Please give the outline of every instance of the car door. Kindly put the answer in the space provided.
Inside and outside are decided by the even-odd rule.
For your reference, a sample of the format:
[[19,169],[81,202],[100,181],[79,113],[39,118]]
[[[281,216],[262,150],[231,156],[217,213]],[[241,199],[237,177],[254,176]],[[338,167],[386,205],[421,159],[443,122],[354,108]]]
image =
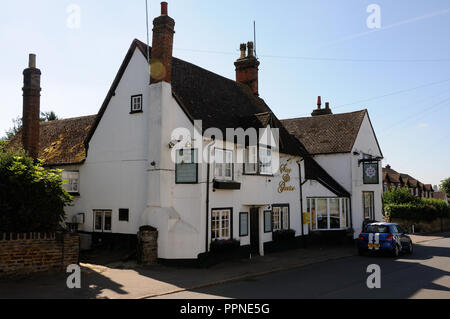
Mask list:
[[394,225],[393,228],[394,235],[397,236],[402,248],[403,249],[407,249],[409,245],[409,237],[405,235],[405,231],[404,230],[401,226],[397,225]]

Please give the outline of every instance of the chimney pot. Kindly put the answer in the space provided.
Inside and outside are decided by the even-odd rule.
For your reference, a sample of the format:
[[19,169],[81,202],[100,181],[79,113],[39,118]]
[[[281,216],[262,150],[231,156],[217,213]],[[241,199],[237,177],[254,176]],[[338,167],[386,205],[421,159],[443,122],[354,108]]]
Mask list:
[[328,102],[326,102],[325,106],[326,104],[326,110],[329,110],[330,108],[330,103]]
[[172,71],[172,63],[173,45],[175,21],[170,17],[168,15],[168,6],[167,2],[161,2],[161,15],[153,20],[153,30],[152,49],[150,65],[151,78],[150,83],[153,84],[161,82],[171,83]]
[[36,54],[29,54],[29,68],[36,68]]
[[317,107],[318,105],[318,110],[321,110],[322,103],[321,96],[318,96]]
[[161,15],[164,16],[164,15],[167,16],[168,14],[168,3],[166,2],[161,2]]
[[254,44],[253,42],[249,42],[247,43],[248,53],[248,57],[253,57],[254,55]]
[[[234,64],[236,68],[236,82],[244,84],[248,86],[256,96],[259,96],[258,85],[258,74],[260,62],[258,60],[254,55],[254,42],[249,42],[246,44],[241,44],[240,47],[241,54],[239,59],[236,60]],[[248,56],[246,56],[246,48],[248,51]]]
[[242,59],[246,57],[246,53],[247,45],[244,43],[240,45],[240,50],[241,54],[240,58]]

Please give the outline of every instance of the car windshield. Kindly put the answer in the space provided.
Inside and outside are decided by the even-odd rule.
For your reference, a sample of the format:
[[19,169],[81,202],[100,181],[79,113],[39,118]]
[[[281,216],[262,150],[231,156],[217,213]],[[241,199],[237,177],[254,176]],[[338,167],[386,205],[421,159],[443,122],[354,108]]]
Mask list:
[[389,226],[383,225],[368,225],[366,228],[366,233],[390,233],[390,229]]

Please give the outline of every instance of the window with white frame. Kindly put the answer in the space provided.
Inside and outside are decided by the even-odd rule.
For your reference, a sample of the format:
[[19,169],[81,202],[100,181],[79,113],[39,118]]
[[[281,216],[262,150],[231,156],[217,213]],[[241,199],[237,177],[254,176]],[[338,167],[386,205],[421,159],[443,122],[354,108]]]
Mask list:
[[233,151],[231,150],[215,149],[215,178],[221,180],[233,180]]
[[94,212],[95,232],[111,232],[112,230],[112,211],[110,210],[95,210]]
[[270,148],[264,147],[260,147],[259,150],[259,166],[260,174],[263,175],[273,175],[272,164],[272,151]]
[[288,230],[290,226],[290,217],[289,206],[287,205],[273,205],[272,214],[272,219],[273,231],[284,230]]
[[374,201],[375,196],[374,192],[363,192],[363,209],[364,219],[369,220],[375,220],[375,199]]
[[79,193],[79,172],[77,171],[63,171],[62,174],[62,180],[64,181],[63,186],[64,189],[69,193],[75,194]]
[[131,97],[131,113],[135,113],[142,112],[143,108],[143,99],[142,95],[136,95]]
[[349,198],[307,198],[307,211],[310,215],[310,229],[313,231],[346,229],[349,227],[348,222],[350,219]]
[[258,172],[258,147],[256,146],[250,146],[246,148],[245,153],[245,161],[244,168],[245,174],[257,174]]
[[211,219],[211,241],[218,240],[227,240],[231,238],[231,209],[216,209],[212,210]]

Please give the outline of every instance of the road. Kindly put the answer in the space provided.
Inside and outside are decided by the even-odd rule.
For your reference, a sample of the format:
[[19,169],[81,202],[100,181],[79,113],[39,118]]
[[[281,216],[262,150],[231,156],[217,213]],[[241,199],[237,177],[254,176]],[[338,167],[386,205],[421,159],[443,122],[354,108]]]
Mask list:
[[[430,298],[443,299],[450,299],[450,237],[423,243],[415,247],[415,253],[411,256],[402,256],[396,260],[390,257],[377,256],[351,257],[322,263],[251,279],[222,285],[195,291],[190,291],[159,297],[163,299],[294,299],[304,298],[323,299],[369,298],[426,299]],[[381,289],[368,289],[367,284],[367,267],[373,264],[379,265],[381,269]]]

